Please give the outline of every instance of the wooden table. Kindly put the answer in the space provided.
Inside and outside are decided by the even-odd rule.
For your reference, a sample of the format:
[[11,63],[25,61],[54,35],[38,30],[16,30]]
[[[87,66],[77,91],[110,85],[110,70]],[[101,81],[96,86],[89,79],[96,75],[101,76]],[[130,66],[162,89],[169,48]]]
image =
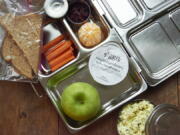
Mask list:
[[[42,89],[41,92],[43,92],[43,98],[38,98],[33,91],[29,84],[17,83],[6,82],[2,81],[0,84],[0,135],[70,135],[63,123],[61,119],[58,115],[47,96]],[[157,104],[166,103],[178,105],[180,106],[180,74],[174,76],[158,86],[154,88],[150,88],[142,95],[138,98],[143,98],[148,99],[152,101]],[[116,126],[116,122],[118,114],[119,108],[110,114],[99,120],[91,126],[85,129],[76,135],[117,135]]]

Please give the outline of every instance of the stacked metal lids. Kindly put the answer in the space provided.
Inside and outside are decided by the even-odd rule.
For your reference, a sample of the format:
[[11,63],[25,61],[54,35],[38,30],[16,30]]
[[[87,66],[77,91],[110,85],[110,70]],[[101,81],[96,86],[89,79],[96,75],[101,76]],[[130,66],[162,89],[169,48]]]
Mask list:
[[146,124],[146,135],[176,135],[180,134],[180,109],[173,105],[163,104],[156,106],[154,110],[151,114]]

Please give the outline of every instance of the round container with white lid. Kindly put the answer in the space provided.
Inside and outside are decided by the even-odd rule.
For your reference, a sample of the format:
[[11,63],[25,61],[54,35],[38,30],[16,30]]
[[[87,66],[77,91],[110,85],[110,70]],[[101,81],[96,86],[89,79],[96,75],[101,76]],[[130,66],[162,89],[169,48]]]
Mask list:
[[129,70],[129,62],[126,54],[124,50],[118,44],[114,43],[107,43],[107,44],[100,47],[93,52],[90,57],[89,64],[89,70],[92,77],[96,82],[102,85],[107,86],[111,86],[116,85],[123,81],[127,75]]
[[46,14],[50,17],[56,19],[62,18],[68,11],[69,5],[68,6],[68,1],[66,0],[45,0],[44,5],[44,9]]

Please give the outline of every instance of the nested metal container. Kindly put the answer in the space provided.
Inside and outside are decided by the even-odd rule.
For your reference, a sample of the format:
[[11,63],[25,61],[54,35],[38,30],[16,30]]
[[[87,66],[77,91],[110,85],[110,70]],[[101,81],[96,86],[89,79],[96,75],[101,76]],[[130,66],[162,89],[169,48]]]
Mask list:
[[[48,36],[49,40],[64,32],[72,39],[78,51],[77,58],[54,72],[51,72],[45,64],[42,64],[42,71],[39,72],[39,80],[44,88],[59,114],[62,118],[69,130],[74,133],[81,130],[125,103],[147,90],[148,86],[155,86],[168,78],[180,70],[180,4],[180,0],[123,0],[119,1],[115,0],[88,0],[89,5],[91,6],[92,14],[89,20],[95,22],[101,27],[104,34],[104,40],[98,46],[91,48],[85,48],[78,39],[77,32],[77,27],[73,25],[64,18],[56,23],[50,24],[45,27],[44,28]],[[89,72],[88,66],[89,57],[93,51],[101,46],[111,44],[117,45],[122,48],[125,54],[127,55],[129,63],[129,71],[127,76],[124,81],[114,86],[103,86],[94,81]],[[87,82],[97,88],[100,94],[102,105],[102,109],[97,117],[85,122],[80,122],[74,121],[65,115],[61,109],[60,104],[61,94],[66,86],[70,85],[71,83],[79,81]],[[59,79],[59,76],[63,76],[63,79]]]

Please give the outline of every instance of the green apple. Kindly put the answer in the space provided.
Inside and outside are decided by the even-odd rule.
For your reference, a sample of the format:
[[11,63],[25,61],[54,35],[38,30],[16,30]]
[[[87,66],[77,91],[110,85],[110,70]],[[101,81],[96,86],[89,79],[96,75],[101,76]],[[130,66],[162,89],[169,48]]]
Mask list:
[[66,88],[65,89],[62,94],[61,101],[61,106],[65,114],[71,118],[71,119],[82,122],[86,121],[96,116],[99,111],[101,107],[100,97],[98,91],[92,85],[85,83],[81,82],[77,82],[72,84]]

